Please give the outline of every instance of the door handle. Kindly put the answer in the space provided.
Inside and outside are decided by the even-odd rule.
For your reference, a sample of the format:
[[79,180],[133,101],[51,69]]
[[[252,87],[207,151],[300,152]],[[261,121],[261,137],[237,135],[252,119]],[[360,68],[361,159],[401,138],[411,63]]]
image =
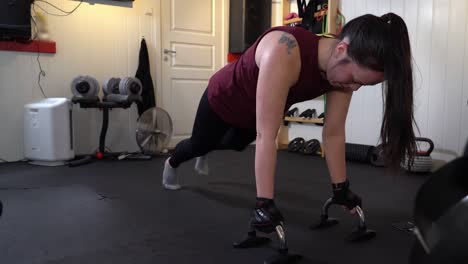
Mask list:
[[164,54],[176,54],[176,51],[172,50],[165,49],[163,50]]

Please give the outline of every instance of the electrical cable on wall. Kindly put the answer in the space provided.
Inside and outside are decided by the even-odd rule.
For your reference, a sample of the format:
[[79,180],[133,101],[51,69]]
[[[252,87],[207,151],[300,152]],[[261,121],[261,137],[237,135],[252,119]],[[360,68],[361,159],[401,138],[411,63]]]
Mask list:
[[[68,16],[74,13],[82,4],[84,0],[81,0],[77,6],[72,10],[70,11],[66,11],[47,1],[43,0],[35,0],[32,5],[34,13],[38,14],[35,8],[36,6],[42,10],[47,14],[53,16]],[[42,65],[40,60],[40,56],[39,45],[38,46],[38,52],[37,57],[36,59],[39,67],[38,80],[37,82],[41,92],[44,98],[48,98],[47,97],[45,93],[41,84],[41,79],[46,76],[46,72],[43,70]],[[42,2],[53,7],[54,8],[65,14],[54,14],[49,12],[44,8],[40,5],[36,4],[39,2]],[[31,16],[31,20],[33,21],[34,25],[35,33],[33,38],[31,39],[33,40],[37,39],[38,35],[38,31],[37,24],[36,20]]]
[[42,77],[45,77],[46,75],[45,71],[42,68],[42,66],[40,60],[40,53],[38,50],[37,60],[39,67],[40,70],[38,74],[38,85],[44,97],[44,98],[48,98],[47,97],[42,87],[41,82]]
[[[42,68],[42,66],[40,60],[40,56],[39,45],[37,45],[38,49],[37,56],[36,60],[37,60],[39,66],[38,81],[38,85],[44,98],[48,98],[45,93],[42,87],[41,82],[42,77],[45,77],[46,75],[45,71]],[[37,35],[38,30],[37,27],[37,23],[33,17],[31,15],[31,20],[33,21],[35,33],[33,38],[31,39],[34,40],[36,39],[38,34]],[[34,10],[34,7],[33,8]],[[34,11],[35,13],[35,10]]]
[[[84,0],[81,0],[79,4],[71,11],[66,11],[47,1],[43,0],[35,0],[33,4],[33,6],[36,6],[42,10],[47,14],[54,16],[68,16],[74,13],[82,4]],[[51,13],[46,10],[41,6],[35,3],[42,2],[47,4],[53,7],[63,13],[65,14],[55,14]]]

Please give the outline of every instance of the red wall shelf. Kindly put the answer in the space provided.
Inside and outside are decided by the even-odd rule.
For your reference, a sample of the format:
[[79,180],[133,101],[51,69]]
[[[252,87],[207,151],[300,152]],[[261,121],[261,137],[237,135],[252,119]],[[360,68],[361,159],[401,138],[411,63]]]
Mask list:
[[24,43],[11,41],[0,41],[0,50],[13,51],[29,52],[40,53],[48,53],[55,54],[56,52],[56,43],[51,41],[47,41],[35,40],[28,43]]

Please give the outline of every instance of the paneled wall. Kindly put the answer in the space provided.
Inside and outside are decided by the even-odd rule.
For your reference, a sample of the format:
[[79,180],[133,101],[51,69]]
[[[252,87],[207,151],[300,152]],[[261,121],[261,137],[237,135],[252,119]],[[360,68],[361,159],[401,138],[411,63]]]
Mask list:
[[[414,61],[415,97],[415,116],[420,136],[431,138],[435,143],[434,157],[438,159],[450,160],[461,154],[467,141],[468,129],[468,22],[466,16],[468,9],[468,2],[464,0],[423,0],[415,1],[393,0],[341,0],[341,6],[342,12],[348,21],[358,16],[368,13],[382,15],[389,12],[393,12],[403,17],[407,24],[410,36]],[[353,97],[347,123],[347,142],[377,145],[382,116],[382,85],[377,85],[370,87],[362,87]],[[294,125],[290,137],[298,136],[320,138],[320,129],[312,126]],[[317,99],[310,103],[299,104],[301,110],[311,107],[323,107]]]

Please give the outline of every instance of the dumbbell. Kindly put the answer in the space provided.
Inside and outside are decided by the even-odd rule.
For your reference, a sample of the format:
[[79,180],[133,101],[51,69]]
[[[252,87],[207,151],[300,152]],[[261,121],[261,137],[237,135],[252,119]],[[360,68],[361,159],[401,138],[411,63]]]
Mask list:
[[100,88],[99,82],[93,77],[89,76],[78,76],[72,80],[71,87],[71,91],[73,95],[73,100],[90,101],[99,101],[98,95]]
[[103,91],[105,95],[106,96],[110,94],[120,94],[119,87],[121,80],[120,78],[110,78],[104,82],[103,89]]
[[106,96],[106,100],[108,101],[120,103],[127,103],[135,101],[141,101],[141,95],[143,86],[140,80],[136,78],[130,77],[125,78],[121,79],[114,78],[107,81],[105,87],[107,83],[106,91],[107,89],[110,93]]
[[315,109],[308,109],[306,110],[299,115],[299,117],[310,119],[308,118],[317,118],[317,113]]
[[121,80],[119,86],[119,91],[121,95],[141,95],[143,86],[140,80],[136,78],[130,77],[126,77]]

